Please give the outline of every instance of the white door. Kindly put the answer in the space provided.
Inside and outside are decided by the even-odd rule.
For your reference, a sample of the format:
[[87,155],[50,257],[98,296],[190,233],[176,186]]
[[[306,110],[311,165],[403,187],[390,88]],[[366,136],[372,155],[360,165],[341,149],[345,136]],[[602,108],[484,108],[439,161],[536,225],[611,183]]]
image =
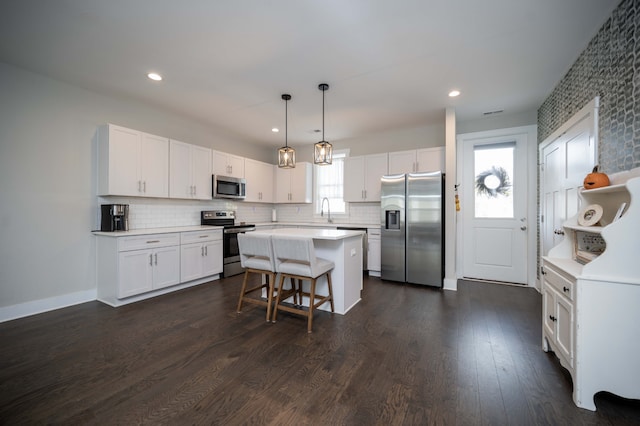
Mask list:
[[528,240],[527,195],[528,189],[527,146],[527,133],[496,136],[483,136],[476,138],[464,138],[463,143],[462,199],[463,227],[463,277],[515,283],[527,284],[528,272]]
[[541,189],[542,216],[541,221],[541,255],[546,255],[550,249],[563,240],[564,234],[562,226],[565,221],[576,214],[579,209],[579,190],[583,185],[584,178],[593,168],[596,156],[595,129],[596,123],[594,107],[591,102],[588,106],[569,120],[559,136],[553,135],[541,144],[540,157],[542,162],[540,183]]

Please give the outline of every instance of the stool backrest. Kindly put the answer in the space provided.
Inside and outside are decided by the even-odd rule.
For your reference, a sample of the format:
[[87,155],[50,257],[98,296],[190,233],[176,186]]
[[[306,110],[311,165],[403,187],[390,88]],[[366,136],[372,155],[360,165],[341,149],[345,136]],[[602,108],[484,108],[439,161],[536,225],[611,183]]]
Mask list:
[[315,270],[316,256],[312,238],[307,237],[289,236],[281,236],[273,235],[272,240],[276,266],[278,272],[278,266],[283,262],[296,262],[304,265],[308,265],[309,269],[309,275],[313,277]]
[[238,233],[238,242],[241,264],[242,268],[251,267],[255,267],[255,265],[246,265],[247,261],[256,260],[261,260],[261,264],[267,265],[270,267],[261,268],[275,272],[275,260],[271,240],[271,236],[267,234],[251,233]]

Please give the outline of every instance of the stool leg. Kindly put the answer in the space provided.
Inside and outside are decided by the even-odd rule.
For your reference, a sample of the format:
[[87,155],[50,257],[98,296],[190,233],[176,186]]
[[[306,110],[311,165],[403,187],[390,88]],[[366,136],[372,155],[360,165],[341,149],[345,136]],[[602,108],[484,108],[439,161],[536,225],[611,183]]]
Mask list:
[[311,333],[312,331],[313,314],[314,310],[314,303],[316,283],[316,279],[315,278],[311,278],[310,295],[309,294],[310,302],[309,300],[308,322],[308,333]]
[[334,309],[334,302],[332,289],[331,272],[330,270],[328,273],[327,271],[327,276],[328,288],[330,299],[331,313],[335,312]]
[[278,307],[280,302],[281,296],[283,289],[284,280],[285,276],[281,274],[277,293],[276,301],[274,309],[272,322],[275,323],[277,318]]
[[245,269],[245,273],[241,290],[237,308],[237,313],[240,313],[241,311],[242,304],[246,289],[248,279],[249,271]]
[[268,284],[267,289],[267,306],[266,321],[270,323],[271,317],[271,311],[273,299],[273,295],[275,283],[275,274],[271,273],[266,275],[267,283]]

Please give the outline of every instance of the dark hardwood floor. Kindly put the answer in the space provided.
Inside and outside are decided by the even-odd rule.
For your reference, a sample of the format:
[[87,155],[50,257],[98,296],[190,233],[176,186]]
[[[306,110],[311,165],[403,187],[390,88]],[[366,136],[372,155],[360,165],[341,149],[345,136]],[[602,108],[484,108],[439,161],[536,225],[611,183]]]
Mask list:
[[0,424],[263,424],[286,425],[316,424],[347,425],[401,424],[412,425],[540,424],[563,425],[640,425],[640,403],[603,393],[596,395],[597,412],[578,409],[571,400],[571,379],[552,354],[541,351],[541,297],[535,290],[494,284],[461,282],[457,293],[366,278],[363,300],[345,316],[319,312],[314,320],[314,332],[307,335],[305,318],[281,313],[276,324],[265,323],[264,307],[246,306],[240,315],[235,312],[242,276],[237,276],[116,309],[97,301],[0,324]]

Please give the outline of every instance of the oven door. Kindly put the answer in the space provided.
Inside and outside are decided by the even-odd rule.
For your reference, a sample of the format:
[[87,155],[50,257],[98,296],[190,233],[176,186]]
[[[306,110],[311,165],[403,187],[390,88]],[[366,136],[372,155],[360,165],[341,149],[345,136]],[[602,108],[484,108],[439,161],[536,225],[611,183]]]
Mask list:
[[254,231],[255,227],[249,227],[227,228],[223,230],[223,276],[227,277],[239,274],[243,272],[240,261],[240,258],[238,242],[238,234],[246,232]]

